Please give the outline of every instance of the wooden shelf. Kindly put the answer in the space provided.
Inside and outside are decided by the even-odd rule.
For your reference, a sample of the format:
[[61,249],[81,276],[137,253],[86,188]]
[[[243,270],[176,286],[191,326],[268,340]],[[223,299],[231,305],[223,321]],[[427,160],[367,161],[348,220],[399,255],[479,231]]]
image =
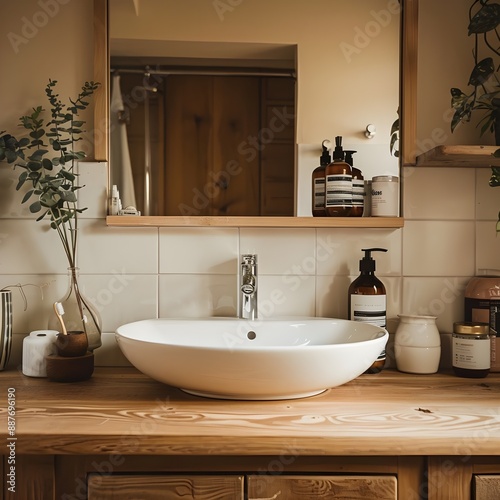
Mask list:
[[337,228],[400,228],[404,226],[404,219],[400,217],[299,217],[247,217],[235,216],[231,217],[209,216],[191,216],[187,217],[179,216],[108,216],[106,220],[107,226],[130,227],[262,227],[282,227]]
[[416,166],[448,167],[465,167],[469,168],[480,167],[500,166],[500,158],[496,158],[492,155],[500,147],[496,146],[475,146],[467,145],[463,146],[459,145],[449,146],[442,145],[434,148],[416,157]]

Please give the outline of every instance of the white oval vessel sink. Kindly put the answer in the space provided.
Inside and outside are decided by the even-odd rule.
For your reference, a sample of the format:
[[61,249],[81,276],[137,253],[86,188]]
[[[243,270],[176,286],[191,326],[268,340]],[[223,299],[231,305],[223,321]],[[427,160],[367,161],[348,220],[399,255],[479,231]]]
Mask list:
[[388,337],[386,329],[369,324],[339,319],[315,318],[301,318],[248,320],[232,318],[202,318],[198,319],[155,319],[138,321],[121,326],[116,331],[117,342],[127,359],[140,371],[156,380],[199,396],[227,399],[258,400],[271,400],[308,397],[352,380],[367,370],[385,347]]

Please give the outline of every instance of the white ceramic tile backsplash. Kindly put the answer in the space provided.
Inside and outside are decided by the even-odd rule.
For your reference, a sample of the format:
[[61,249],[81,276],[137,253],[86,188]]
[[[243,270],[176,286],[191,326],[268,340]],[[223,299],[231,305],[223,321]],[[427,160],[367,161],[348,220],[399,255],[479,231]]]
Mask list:
[[80,208],[87,208],[82,214],[82,218],[104,218],[107,213],[107,184],[108,180],[107,163],[103,162],[79,162],[77,168],[79,176],[78,181],[79,185],[83,186],[78,193],[78,203]]
[[[496,220],[494,221],[481,221],[476,223],[476,232],[477,236],[476,243],[476,263],[477,267],[476,272],[480,269],[500,269],[500,233],[497,233],[496,228]],[[500,195],[499,198],[499,205],[498,209],[500,210]]]
[[399,275],[401,271],[401,230],[379,229],[364,230],[356,229],[344,229],[340,228],[328,229],[317,229],[318,275],[354,275],[359,274],[359,262],[364,255],[363,248],[386,248],[388,252],[373,252],[372,256],[376,262],[376,275]]
[[129,274],[142,273],[154,274],[158,273],[158,229],[143,227],[139,228],[117,227],[108,227],[103,219],[88,219],[81,221],[80,226],[78,264],[82,272],[91,273],[107,273],[112,274],[116,272]]
[[44,221],[37,222],[33,219],[5,219],[0,221],[0,274],[42,274],[65,273],[68,266],[61,242],[55,230],[50,229],[49,224]]
[[153,318],[157,316],[158,293],[158,276],[154,274],[129,274],[117,271],[110,274],[88,275],[83,274],[80,279],[85,296],[93,303],[101,316],[103,332],[114,332],[117,327],[126,323],[142,319]]
[[240,228],[240,254],[253,253],[258,254],[258,268],[259,274],[307,274],[314,275],[316,271],[315,258],[315,230],[310,228],[299,228],[295,229],[283,228]]
[[213,275],[203,274],[199,275],[189,274],[161,274],[159,278],[159,317],[195,317],[218,316],[235,316],[237,312],[237,280],[236,275]]
[[29,187],[27,183],[20,191],[15,191],[21,171],[20,167],[16,168],[3,162],[0,169],[0,219],[7,218],[24,217],[33,218],[33,214],[29,212],[30,201],[23,204],[21,203],[24,195]]
[[405,221],[403,236],[403,276],[461,276],[474,274],[475,260],[475,223],[471,221]]
[[473,220],[475,209],[475,174],[474,169],[429,168],[421,168],[403,169],[405,174],[404,213],[406,219],[425,219],[429,220],[444,219],[466,219]]
[[160,228],[159,236],[160,240],[160,273],[222,274],[235,274],[238,268],[238,228],[220,228],[196,227],[194,228]]
[[[500,237],[496,237],[497,191],[488,186],[489,169],[434,169],[418,170],[405,178],[407,212],[404,229],[282,228],[129,228],[107,227],[105,221],[105,192],[106,172],[101,163],[90,162],[80,165],[81,181],[86,184],[80,202],[92,208],[81,218],[79,254],[82,287],[102,312],[104,330],[111,335],[99,358],[99,365],[107,355],[111,362],[119,362],[111,334],[119,324],[151,317],[172,317],[233,316],[237,314],[239,260],[241,253],[257,253],[259,260],[259,304],[262,315],[310,315],[347,318],[347,291],[350,283],[358,276],[361,248],[374,247],[388,248],[388,252],[374,254],[377,264],[376,274],[387,288],[389,328],[393,328],[400,312],[437,315],[439,329],[451,332],[452,322],[463,319],[463,287],[478,268],[500,268]],[[67,263],[57,234],[19,208],[20,194],[9,195],[18,176],[1,172],[0,177],[0,192],[6,196],[0,203],[0,286],[16,283],[46,284],[42,301],[37,288],[27,288],[28,310],[24,311],[21,296],[14,290],[14,320],[15,340],[18,344],[29,331],[45,327],[54,301],[62,296],[67,286]]]
[[446,277],[407,277],[403,278],[403,298],[402,302],[401,313],[406,314],[428,315],[437,317],[436,323],[440,331],[452,332],[453,321],[463,321],[464,291],[469,277]]
[[258,309],[260,318],[264,318],[276,316],[315,316],[315,277],[307,274],[301,275],[260,275],[258,283]]
[[476,171],[476,218],[479,220],[497,220],[500,209],[500,186],[494,187],[489,186],[489,181],[492,172],[490,168],[477,168]]

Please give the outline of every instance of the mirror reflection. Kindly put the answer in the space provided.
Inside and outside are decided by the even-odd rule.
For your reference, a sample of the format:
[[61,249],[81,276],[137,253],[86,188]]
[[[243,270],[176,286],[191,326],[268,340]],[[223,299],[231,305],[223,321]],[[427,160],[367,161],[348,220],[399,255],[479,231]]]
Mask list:
[[[186,0],[182,2],[152,0],[128,1],[110,0],[111,106],[110,182],[117,185],[123,207],[134,206],[145,215],[284,215],[311,216],[311,173],[318,164],[323,140],[342,135],[344,148],[356,151],[356,165],[368,180],[375,175],[398,175],[398,160],[390,150],[390,129],[397,116],[399,93],[399,2],[395,0],[325,0],[288,2],[284,0],[240,2]],[[369,139],[365,133],[368,124],[375,125],[376,133]]]

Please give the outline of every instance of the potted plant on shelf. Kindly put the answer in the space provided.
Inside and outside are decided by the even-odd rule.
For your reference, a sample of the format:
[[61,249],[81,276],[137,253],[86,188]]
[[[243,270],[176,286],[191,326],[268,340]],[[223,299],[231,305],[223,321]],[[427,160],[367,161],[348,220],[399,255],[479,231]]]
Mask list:
[[[50,119],[45,123],[43,116],[44,110],[41,105],[33,109],[32,113],[20,118],[21,126],[29,132],[29,137],[18,138],[4,131],[0,132],[0,159],[21,169],[16,189],[26,189],[22,203],[30,202],[29,209],[32,214],[40,214],[36,221],[49,220],[51,228],[57,232],[68,262],[69,287],[65,297],[60,300],[64,308],[64,318],[67,327],[73,330],[84,330],[87,336],[90,351],[101,345],[101,328],[99,315],[81,292],[78,280],[78,272],[76,259],[78,230],[78,217],[85,209],[77,205],[77,192],[82,187],[77,184],[76,162],[86,157],[85,152],[76,150],[77,143],[82,140],[84,120],[79,119],[79,114],[88,107],[90,98],[98,87],[98,83],[86,81],[76,99],[69,99],[69,104],[64,104],[55,90],[57,82],[50,80],[45,89],[50,106]],[[57,318],[54,314],[49,323],[49,328],[57,323]]]

